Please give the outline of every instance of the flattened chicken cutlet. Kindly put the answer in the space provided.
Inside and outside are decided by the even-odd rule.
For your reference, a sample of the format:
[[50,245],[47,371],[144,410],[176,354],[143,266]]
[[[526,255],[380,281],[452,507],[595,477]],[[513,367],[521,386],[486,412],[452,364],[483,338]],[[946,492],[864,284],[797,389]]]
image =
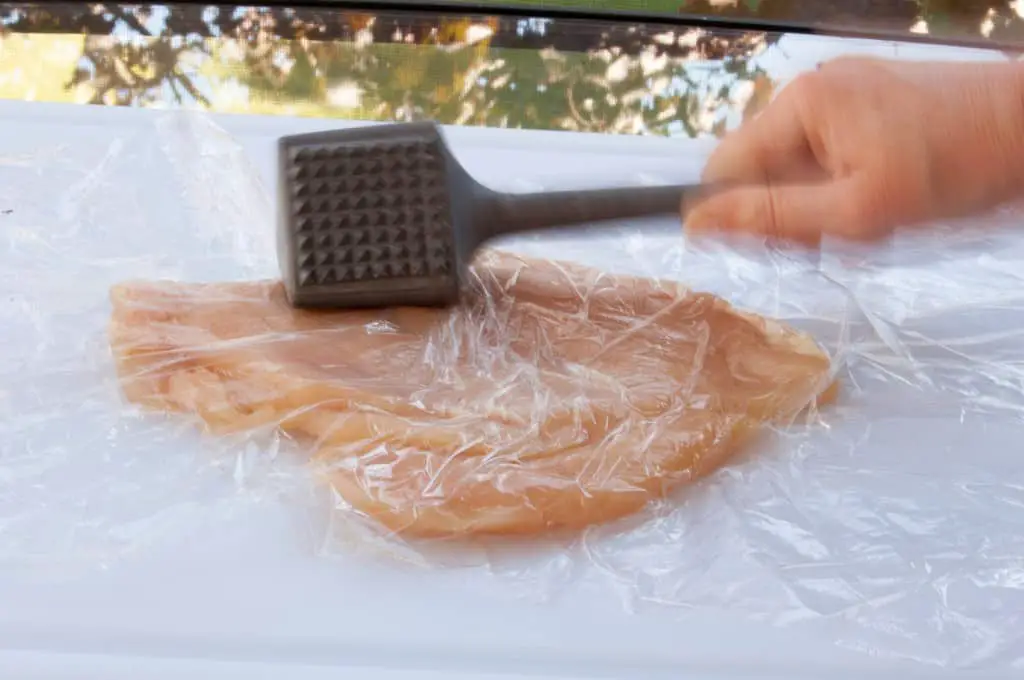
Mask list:
[[460,536],[478,534],[532,534],[557,529],[576,529],[625,516],[724,463],[762,422],[791,419],[811,403],[831,399],[830,360],[809,337],[774,321],[738,311],[714,295],[692,292],[675,283],[606,274],[587,267],[488,252],[473,267],[471,291],[464,306],[449,311],[402,308],[381,311],[315,312],[291,309],[278,282],[218,283],[127,282],[114,288],[110,340],[126,399],[153,409],[198,416],[214,434],[272,426],[310,442],[316,467],[349,505],[393,530],[411,536]]

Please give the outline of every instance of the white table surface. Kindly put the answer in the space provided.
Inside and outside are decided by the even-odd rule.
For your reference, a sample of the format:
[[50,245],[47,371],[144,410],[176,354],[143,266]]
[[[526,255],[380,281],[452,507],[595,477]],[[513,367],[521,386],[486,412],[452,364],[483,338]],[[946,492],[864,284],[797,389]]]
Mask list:
[[[120,402],[105,349],[106,288],[117,280],[143,275],[200,279],[274,275],[271,198],[273,142],[281,134],[332,125],[329,121],[231,117],[4,102],[0,104],[0,210],[0,287],[0,332],[7,349],[0,358],[0,676],[9,677],[422,678],[783,678],[944,677],[959,665],[975,665],[1007,678],[1024,656],[1024,474],[1021,470],[1021,343],[1020,240],[1011,232],[965,240],[928,259],[926,243],[906,241],[879,263],[825,257],[821,266],[844,285],[829,289],[808,265],[761,253],[742,256],[684,247],[677,225],[666,221],[638,234],[519,243],[524,250],[680,278],[806,326],[846,361],[843,375],[853,386],[823,425],[784,439],[757,460],[741,461],[692,492],[681,509],[625,539],[595,539],[593,554],[524,555],[495,567],[425,568],[341,545],[324,556],[296,497],[302,487],[274,476],[292,466],[254,445],[230,448],[172,420],[134,417]],[[694,180],[709,146],[688,141],[459,129],[449,137],[469,169],[488,184],[516,190],[610,181]]]

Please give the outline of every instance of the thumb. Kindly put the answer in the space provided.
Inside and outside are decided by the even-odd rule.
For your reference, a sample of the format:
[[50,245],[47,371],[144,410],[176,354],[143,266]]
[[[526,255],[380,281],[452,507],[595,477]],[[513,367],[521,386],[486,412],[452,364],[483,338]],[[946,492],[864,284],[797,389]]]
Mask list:
[[880,236],[884,225],[870,201],[864,200],[871,196],[854,177],[821,183],[805,184],[747,186],[730,189],[683,205],[683,216],[686,230],[692,232],[718,230],[756,235],[815,246],[823,234],[830,234],[853,240],[871,240]]

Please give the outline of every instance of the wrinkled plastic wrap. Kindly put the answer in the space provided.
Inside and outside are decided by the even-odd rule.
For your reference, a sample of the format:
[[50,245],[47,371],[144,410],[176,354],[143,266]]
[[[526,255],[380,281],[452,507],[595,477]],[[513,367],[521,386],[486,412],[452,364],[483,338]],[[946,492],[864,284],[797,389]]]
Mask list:
[[[1024,394],[1024,239],[1011,212],[980,222],[899,236],[879,253],[828,246],[814,257],[745,244],[685,243],[675,224],[514,240],[475,271],[469,305],[452,314],[405,311],[329,317],[288,311],[270,281],[275,275],[272,198],[244,149],[212,120],[190,114],[163,114],[119,137],[88,139],[71,155],[36,141],[13,141],[0,166],[0,317],[7,350],[0,359],[0,566],[46,577],[132,558],[154,545],[186,540],[194,529],[269,503],[302,517],[310,540],[326,559],[369,551],[375,560],[407,559],[426,568],[480,567],[531,596],[551,597],[578,581],[617,592],[631,612],[660,607],[724,609],[783,626],[806,627],[847,648],[939,665],[1004,667],[1021,662],[1024,608],[1024,486],[1019,435]],[[468,165],[499,189],[562,188],[573,181],[550,174],[533,164]],[[512,543],[493,536],[467,546],[466,535],[524,533]],[[677,181],[658,169],[631,181]],[[816,407],[812,402],[834,379],[840,388]]]

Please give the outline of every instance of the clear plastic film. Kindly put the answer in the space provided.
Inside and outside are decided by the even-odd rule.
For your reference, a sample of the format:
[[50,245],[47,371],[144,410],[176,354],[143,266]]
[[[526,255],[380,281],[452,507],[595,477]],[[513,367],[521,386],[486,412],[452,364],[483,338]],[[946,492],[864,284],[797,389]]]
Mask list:
[[[0,316],[8,349],[0,360],[0,566],[45,574],[111,563],[155,543],[184,540],[194,528],[272,504],[301,514],[325,558],[366,551],[448,569],[471,561],[532,595],[553,596],[570,581],[586,579],[621,594],[626,607],[720,608],[784,626],[811,627],[848,648],[940,665],[1003,667],[1018,663],[1024,607],[1024,475],[1019,464],[1024,352],[1024,239],[1011,214],[899,236],[882,253],[827,246],[818,257],[711,241],[686,243],[675,224],[513,240],[481,258],[469,280],[466,305],[452,312],[401,310],[339,314],[298,313],[288,308],[276,286],[272,199],[243,144],[203,115],[157,114],[66,154],[27,137],[3,157]],[[538,156],[528,163],[467,164],[498,189],[565,188]],[[477,158],[529,153],[478,143]],[[633,181],[678,181],[661,165]]]

